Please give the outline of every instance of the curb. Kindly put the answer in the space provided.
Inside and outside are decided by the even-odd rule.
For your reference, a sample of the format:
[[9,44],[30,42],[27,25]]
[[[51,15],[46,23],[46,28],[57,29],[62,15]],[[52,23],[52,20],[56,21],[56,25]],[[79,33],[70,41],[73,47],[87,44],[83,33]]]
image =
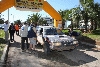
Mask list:
[[95,44],[91,44],[86,42],[81,42],[81,44],[86,44],[84,45],[92,46],[98,48],[100,48],[100,46]]
[[5,49],[4,47],[3,55],[1,57],[0,63],[0,67],[6,66],[5,65],[6,61],[9,49],[10,42],[9,40],[6,44]]

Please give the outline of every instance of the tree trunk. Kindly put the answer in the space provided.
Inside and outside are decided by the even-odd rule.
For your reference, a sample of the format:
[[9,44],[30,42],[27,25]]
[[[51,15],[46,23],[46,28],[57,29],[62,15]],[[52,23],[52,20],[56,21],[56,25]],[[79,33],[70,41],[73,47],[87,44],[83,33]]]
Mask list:
[[79,21],[77,21],[77,28],[79,28]]
[[88,18],[87,12],[86,11],[85,18],[85,28],[87,34],[87,30]]
[[97,28],[97,22],[95,22],[95,25],[94,30],[98,29]]
[[64,29],[65,22],[63,20],[62,25],[62,29]]
[[91,19],[91,30],[93,30],[93,19]]
[[73,21],[71,19],[71,29],[73,32]]

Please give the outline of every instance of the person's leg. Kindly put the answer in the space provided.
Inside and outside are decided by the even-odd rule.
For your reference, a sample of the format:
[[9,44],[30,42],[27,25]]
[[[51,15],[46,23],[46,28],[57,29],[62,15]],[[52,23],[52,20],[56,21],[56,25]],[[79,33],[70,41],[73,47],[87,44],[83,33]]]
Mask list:
[[8,41],[9,35],[8,31],[5,31],[5,41]]
[[35,50],[36,41],[34,37],[33,38],[33,42],[32,40],[33,44],[33,50]]
[[30,41],[29,50],[33,49],[32,48],[32,38],[29,38]]
[[12,35],[12,39],[14,42],[14,32]]
[[32,45],[33,38],[29,38],[30,42],[29,49],[29,53],[32,53],[33,43]]
[[9,38],[9,34],[7,30],[7,42]]
[[29,38],[25,37],[27,49],[29,49],[28,39]]
[[6,30],[5,33],[5,42],[7,39],[6,34]]
[[12,41],[12,36],[10,32],[10,41]]
[[33,46],[34,45],[30,44],[30,48],[28,49],[32,50]]
[[21,49],[24,50],[25,44],[24,46],[25,38],[23,36],[21,39]]
[[16,34],[17,36],[17,30],[15,30]]
[[35,45],[33,43],[33,49],[31,50],[35,50]]

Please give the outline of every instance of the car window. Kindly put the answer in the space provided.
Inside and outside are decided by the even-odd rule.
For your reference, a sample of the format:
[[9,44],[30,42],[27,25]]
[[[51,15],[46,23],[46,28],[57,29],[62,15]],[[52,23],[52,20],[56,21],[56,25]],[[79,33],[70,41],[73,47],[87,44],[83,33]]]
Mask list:
[[47,35],[62,35],[63,33],[60,29],[59,31],[55,28],[45,28],[44,30],[44,34]]
[[57,29],[57,34],[59,35],[63,35],[64,33],[59,29]]
[[48,29],[46,29],[45,32],[46,35],[57,35],[57,33],[56,29],[52,28]]
[[40,34],[41,35],[43,31],[44,36],[45,35],[63,35],[64,33],[59,29],[54,28],[56,27],[41,27],[37,29],[39,30],[38,31]]

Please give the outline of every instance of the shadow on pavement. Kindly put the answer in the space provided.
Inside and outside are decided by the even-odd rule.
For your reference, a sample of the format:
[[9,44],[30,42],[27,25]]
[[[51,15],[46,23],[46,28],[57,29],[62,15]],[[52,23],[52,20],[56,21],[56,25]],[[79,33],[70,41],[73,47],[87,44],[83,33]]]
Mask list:
[[[38,62],[43,66],[46,67],[48,67],[46,66],[50,67],[54,65],[57,65],[57,63],[61,63],[59,65],[61,64],[62,66],[67,65],[74,66],[78,66],[88,63],[98,60],[98,59],[85,53],[83,52],[85,51],[80,51],[80,49],[83,50],[87,49],[89,51],[93,51],[97,52],[94,50],[92,50],[92,47],[88,47],[82,46],[80,45],[78,48],[71,52],[67,51],[60,52],[54,51],[53,51],[48,55],[44,54],[44,52],[36,50],[36,52],[31,54],[31,56],[35,56],[39,58],[37,58],[38,60],[39,61],[40,59],[44,59],[51,62],[49,63],[51,64],[49,64],[42,62]],[[11,43],[10,47],[20,48],[21,43],[14,41],[16,42]],[[27,55],[28,57],[29,53],[24,53],[26,54],[23,54],[23,57],[24,59],[22,60],[28,61],[28,64],[29,62],[31,66],[32,64],[31,60],[30,62],[29,60],[33,59],[32,58],[28,59],[26,59],[26,56],[24,56],[25,55]],[[37,46],[36,49],[42,49],[42,46]],[[20,56],[22,56],[21,54]],[[23,61],[22,63],[24,63]]]
[[93,46],[86,45],[84,44],[80,44],[80,49],[90,51],[96,52],[100,52],[100,49]]
[[82,36],[82,35],[78,37],[75,38],[79,41],[84,42],[96,45],[96,41],[86,36]]
[[[53,51],[53,52],[51,52],[51,54],[47,56],[44,54],[44,52],[41,52],[41,51],[37,51],[38,54],[38,58],[47,59],[47,60],[50,60],[52,62],[56,61],[56,62],[58,62],[63,64],[63,63],[71,66],[79,66],[83,64],[89,63],[98,60],[98,59],[92,56],[89,55],[88,54],[84,53],[84,51],[80,51],[76,49],[73,51],[72,52],[69,52],[69,51],[57,52],[57,51]],[[86,48],[87,49],[91,51],[96,51],[96,50],[93,50],[89,48]],[[79,49],[82,47],[79,47]],[[85,49],[85,48],[82,48],[82,49]],[[73,59],[76,59],[76,60],[73,60]],[[79,59],[79,58],[81,58]],[[77,59],[78,59],[78,60]],[[88,60],[89,59],[89,60]],[[77,60],[77,61],[76,60]]]

